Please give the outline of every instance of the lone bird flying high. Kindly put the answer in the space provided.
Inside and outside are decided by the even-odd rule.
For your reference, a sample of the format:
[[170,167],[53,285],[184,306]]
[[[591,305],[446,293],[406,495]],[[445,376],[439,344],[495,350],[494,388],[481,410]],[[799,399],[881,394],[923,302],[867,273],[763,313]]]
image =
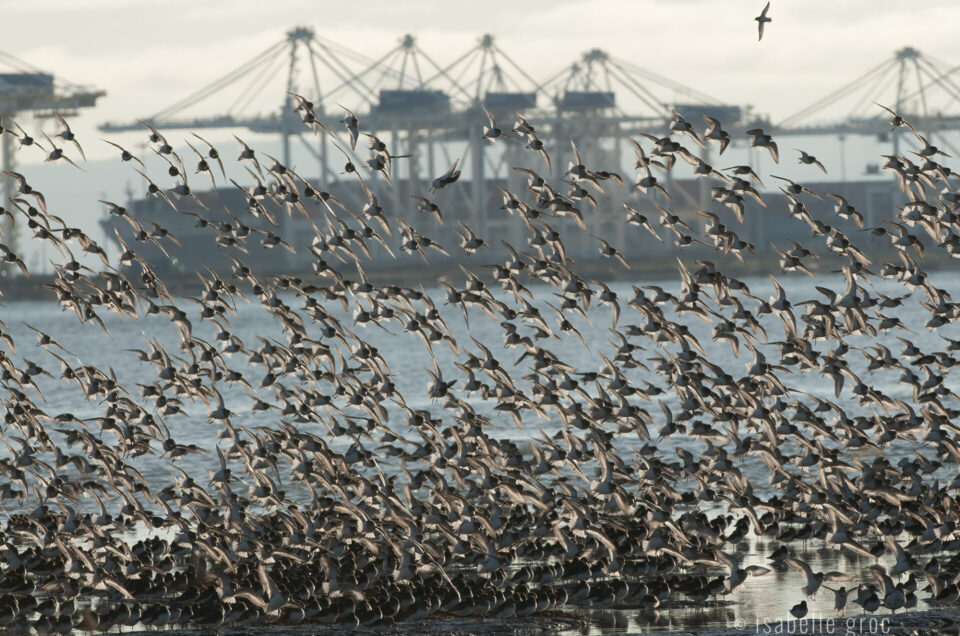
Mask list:
[[760,15],[755,18],[755,20],[758,24],[758,41],[762,40],[764,33],[765,25],[773,20],[767,16],[767,14],[770,8],[770,2],[768,1],[762,11]]

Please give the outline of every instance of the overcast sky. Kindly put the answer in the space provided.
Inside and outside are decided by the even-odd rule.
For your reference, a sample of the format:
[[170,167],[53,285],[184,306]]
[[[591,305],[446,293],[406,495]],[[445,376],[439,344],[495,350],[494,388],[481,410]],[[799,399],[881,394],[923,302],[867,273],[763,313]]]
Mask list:
[[[599,47],[618,57],[734,104],[748,104],[778,121],[890,57],[895,49],[909,45],[949,63],[960,64],[955,25],[960,24],[960,4],[954,0],[840,0],[774,0],[769,14],[773,19],[762,42],[757,42],[755,17],[763,6],[762,0],[610,0],[589,2],[560,0],[497,0],[457,3],[422,0],[359,2],[330,2],[311,0],[233,0],[225,1],[167,0],[160,2],[109,0],[45,0],[41,2],[17,2],[1,1],[4,18],[0,27],[2,50],[78,84],[90,84],[108,91],[96,109],[84,112],[74,124],[87,138],[103,120],[129,120],[144,117],[209,83],[282,38],[287,30],[298,25],[312,26],[319,35],[370,57],[379,57],[395,45],[404,32],[415,35],[421,48],[439,63],[450,62],[473,45],[481,34],[492,33],[500,47],[538,80],[553,75],[590,48]],[[237,96],[236,91],[202,106],[196,113],[211,115],[227,109]],[[283,97],[279,85],[278,92],[250,105],[252,110],[266,110]],[[320,71],[329,88],[333,77]]]
[[[464,3],[417,0],[358,2],[303,0],[164,0],[44,0],[40,2],[1,0],[0,49],[75,83],[95,86],[108,92],[95,109],[83,111],[72,123],[90,159],[108,159],[113,167],[116,152],[98,140],[97,124],[107,121],[134,121],[148,116],[215,80],[284,37],[285,32],[298,25],[311,26],[319,36],[374,59],[384,55],[406,33],[414,34],[421,49],[443,66],[473,47],[482,34],[493,33],[499,46],[538,81],[554,75],[592,48],[603,48],[609,54],[733,104],[748,105],[777,122],[892,57],[895,50],[909,45],[951,65],[960,64],[955,25],[960,24],[960,3],[955,0],[773,0],[763,42],[758,42],[754,18],[763,7],[763,0],[490,0]],[[103,214],[95,200],[103,195],[121,200],[130,178],[91,161],[87,173],[47,165],[30,170],[29,164],[43,158],[35,153],[17,153],[23,169],[70,201],[82,218]],[[267,92],[242,112],[275,112],[283,97],[282,69],[276,68]],[[240,96],[236,89],[204,103],[186,114],[211,116],[227,110]],[[833,168],[839,155],[836,138],[813,147]],[[109,137],[133,148],[145,140],[143,132]],[[859,151],[846,149],[853,174],[861,174],[867,159],[849,159]],[[820,118],[840,118],[854,106],[849,100]],[[325,91],[338,82],[329,71],[319,70]],[[231,131],[209,132],[209,139],[228,139]],[[658,97],[671,101],[680,97],[658,90]],[[891,104],[892,91],[873,97]],[[617,99],[629,111],[629,102],[621,89]],[[947,101],[942,96],[930,105],[940,109]]]

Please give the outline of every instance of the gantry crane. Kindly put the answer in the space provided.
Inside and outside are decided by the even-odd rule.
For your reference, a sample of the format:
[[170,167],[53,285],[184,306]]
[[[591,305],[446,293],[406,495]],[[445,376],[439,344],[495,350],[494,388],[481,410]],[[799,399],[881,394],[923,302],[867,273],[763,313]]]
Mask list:
[[[315,104],[319,121],[332,126],[343,114],[333,117],[326,115],[325,103],[342,100],[358,111],[366,110],[374,102],[377,89],[386,77],[396,76],[396,72],[383,62],[395,53],[396,48],[379,60],[374,60],[331,41],[318,37],[311,28],[301,26],[288,31],[283,38],[220,78],[153,114],[133,122],[107,122],[99,126],[100,131],[111,132],[143,131],[145,124],[161,129],[183,129],[196,130],[216,128],[247,129],[255,133],[279,134],[282,141],[282,156],[285,164],[290,164],[291,140],[298,137],[320,163],[322,170],[327,171],[326,146],[321,139],[320,148],[314,148],[301,134],[304,128],[294,109],[293,93],[304,94]],[[250,108],[273,82],[278,77],[284,78],[279,110],[265,114],[247,114]],[[219,112],[206,116],[188,116],[192,108],[216,95],[226,95],[231,92],[232,102],[226,108],[219,106]],[[325,93],[321,89],[320,68],[327,70],[341,82]],[[302,82],[300,67],[305,61],[309,68],[306,81]]]
[[[874,105],[879,103],[890,108],[908,120],[917,128],[931,133],[952,130],[960,130],[960,84],[955,77],[960,70],[960,66],[953,67],[912,47],[906,47],[896,51],[893,55],[845,85],[784,119],[772,128],[780,134],[853,134],[886,136],[891,130],[886,114]],[[818,125],[801,125],[814,115],[822,114],[832,108],[836,111],[842,108],[846,111],[838,122]],[[894,154],[898,153],[899,133],[891,131]]]
[[[13,127],[14,122],[25,114],[38,118],[48,117],[56,113],[65,118],[74,115],[78,109],[94,107],[98,99],[105,95],[104,91],[71,83],[50,73],[45,72],[17,57],[0,51],[0,84],[0,127]],[[0,163],[3,171],[15,170],[14,147],[15,138],[13,134],[0,134]],[[13,195],[13,179],[5,174],[0,174],[0,191],[2,195],[0,203],[5,202]],[[0,225],[0,236],[6,244],[12,248],[16,242],[11,226],[4,223]],[[26,122],[16,122],[23,126]]]
[[[133,123],[106,123],[100,127],[104,132],[143,131],[143,123],[163,129],[245,128],[255,132],[280,134],[283,144],[283,162],[290,166],[291,140],[297,137],[319,161],[321,183],[340,181],[339,172],[330,168],[340,157],[327,158],[327,134],[311,144],[300,134],[306,130],[293,108],[291,92],[302,94],[314,103],[317,120],[332,130],[341,130],[342,104],[353,109],[367,132],[384,137],[393,152],[409,156],[394,164],[394,188],[384,188],[375,171],[366,181],[374,193],[390,204],[394,213],[416,214],[412,194],[426,191],[432,178],[458,160],[469,186],[438,194],[444,206],[458,208],[460,217],[486,233],[488,221],[502,217],[491,213],[492,180],[516,187],[517,174],[508,167],[519,163],[524,144],[489,144],[482,136],[485,119],[481,104],[509,129],[517,111],[535,118],[545,140],[557,154],[552,181],[561,180],[571,137],[582,136],[582,150],[588,160],[595,159],[601,140],[614,139],[617,153],[621,138],[646,125],[665,130],[678,97],[729,120],[738,120],[740,109],[598,50],[591,50],[547,82],[539,83],[496,44],[492,35],[482,35],[475,45],[443,67],[419,47],[415,37],[406,34],[387,52],[374,60],[316,36],[311,28],[297,27],[265,51],[219,79],[150,116]],[[286,77],[279,113],[243,115],[274,78]],[[241,90],[228,108],[221,108],[212,116],[186,118],[185,113],[217,94],[223,96],[240,86]],[[616,105],[615,90],[624,91],[649,108],[642,115],[629,114]],[[339,85],[321,87],[320,68],[336,74]],[[297,83],[297,69],[306,58],[311,76],[302,86]],[[366,162],[340,143],[352,164],[364,167]],[[619,170],[619,159],[601,157],[610,170]]]

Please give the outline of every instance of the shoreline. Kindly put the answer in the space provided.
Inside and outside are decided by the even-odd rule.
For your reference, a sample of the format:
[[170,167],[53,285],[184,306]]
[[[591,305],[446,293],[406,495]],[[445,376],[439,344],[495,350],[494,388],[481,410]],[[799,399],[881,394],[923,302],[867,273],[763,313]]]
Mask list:
[[[366,631],[382,634],[391,634],[437,636],[449,634],[494,636],[504,634],[519,636],[542,634],[583,634],[596,624],[588,612],[559,612],[526,617],[488,618],[468,618],[444,616],[418,621],[350,628],[320,624],[268,625],[256,627],[224,627],[213,629],[184,629],[164,630],[172,636],[205,636],[216,634],[227,636],[244,636],[263,633],[299,636],[307,634]],[[943,607],[896,614],[849,614],[826,617],[785,618],[757,617],[752,622],[740,619],[731,622],[734,626],[694,627],[667,629],[650,628],[637,631],[625,630],[620,633],[667,633],[694,636],[732,636],[748,634],[820,634],[854,636],[864,634],[903,635],[940,634],[952,627],[960,628],[960,607]],[[129,636],[145,636],[156,633],[155,629],[126,632]],[[608,608],[609,613],[636,610]]]

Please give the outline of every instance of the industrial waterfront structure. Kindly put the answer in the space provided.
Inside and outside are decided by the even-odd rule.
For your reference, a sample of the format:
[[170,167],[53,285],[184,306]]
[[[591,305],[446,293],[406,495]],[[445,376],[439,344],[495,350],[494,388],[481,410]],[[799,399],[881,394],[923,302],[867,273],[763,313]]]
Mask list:
[[[301,143],[317,161],[316,173],[304,175],[357,211],[366,203],[339,168],[347,161],[361,167],[366,165],[360,144],[353,153],[344,138],[340,151],[332,148],[327,134],[312,135],[294,109],[293,92],[310,97],[321,125],[343,134],[344,101],[349,103],[367,131],[384,139],[393,153],[410,157],[395,161],[392,188],[375,172],[364,175],[382,206],[391,214],[410,221],[443,244],[456,244],[455,220],[466,222],[495,250],[523,232],[519,220],[502,209],[502,188],[522,194],[527,176],[510,168],[532,162],[521,144],[491,143],[481,137],[487,108],[505,130],[511,127],[518,111],[536,123],[538,135],[549,144],[553,173],[542,172],[556,189],[566,188],[561,179],[573,152],[568,140],[574,139],[586,165],[632,177],[633,150],[628,140],[643,133],[667,136],[674,109],[699,126],[702,113],[719,119],[735,139],[749,129],[760,127],[778,137],[800,135],[872,136],[889,140],[894,153],[899,150],[900,136],[883,118],[863,114],[885,90],[892,106],[929,134],[960,128],[960,110],[936,110],[935,96],[955,103],[960,93],[948,66],[907,47],[854,81],[777,124],[751,114],[750,107],[731,105],[594,48],[553,76],[539,83],[485,34],[477,44],[444,66],[426,54],[409,35],[375,61],[319,37],[309,28],[299,26],[267,50],[216,81],[140,122],[103,124],[103,132],[142,131],[144,122],[161,130],[231,128],[281,135],[283,162],[289,166],[292,144]],[[706,209],[722,216],[727,212],[711,195],[720,183],[707,178],[685,180],[669,171],[664,178],[675,195],[672,200],[634,197],[635,191],[617,187],[596,194],[598,207],[582,206],[592,232],[565,232],[567,253],[580,261],[600,256],[590,233],[618,237],[622,253],[660,258],[679,249],[669,243],[625,231],[624,203],[640,209],[656,223],[663,208],[693,224],[704,222],[695,212]],[[892,218],[899,198],[893,180],[822,184],[823,190],[841,194],[874,221]],[[765,210],[743,235],[760,251],[769,250],[771,241],[797,234],[788,214]],[[437,192],[435,200],[448,220],[441,228],[420,211],[412,194],[426,194],[433,179],[457,159],[464,174],[456,187]],[[243,115],[236,105],[251,102],[272,70],[285,76],[281,113]],[[238,86],[244,87],[227,112],[191,117],[183,114]],[[853,104],[847,117],[840,123],[804,125],[809,119],[846,100]],[[242,210],[242,193],[221,193],[206,193],[209,208]],[[299,266],[275,249],[260,256],[265,271]],[[301,237],[309,222],[300,215],[279,213],[285,220],[284,237]],[[374,247],[373,260],[392,267],[397,261]],[[131,203],[138,212],[159,205],[156,201],[135,200]],[[337,80],[332,87],[322,86],[321,70],[328,69]],[[204,228],[184,227],[179,221],[180,239]],[[400,263],[415,266],[418,257],[397,255]],[[180,266],[189,271],[197,265],[179,258]],[[717,159],[704,150],[701,158],[708,163]]]
[[[98,99],[105,95],[105,91],[71,83],[36,67],[12,55],[0,51],[0,133],[6,128],[19,133],[17,119],[21,116],[36,118],[50,117],[56,113],[65,118],[72,117],[79,109],[94,107]],[[14,195],[13,185],[14,181],[7,173],[15,169],[14,156],[15,134],[0,134],[0,206]],[[17,242],[13,227],[5,219],[0,224],[0,241],[13,248]]]
[[[538,81],[486,35],[450,62],[434,60],[408,35],[375,60],[321,37],[308,27],[297,27],[264,51],[208,85],[139,121],[103,123],[104,133],[143,132],[146,123],[162,131],[224,129],[279,135],[282,141],[280,159],[289,166],[294,148],[301,145],[316,161],[315,167],[298,166],[300,173],[356,211],[367,203],[350,176],[342,176],[344,162],[365,168],[365,147],[350,150],[342,123],[345,105],[357,114],[363,130],[382,138],[394,154],[410,156],[395,161],[391,187],[377,172],[364,172],[364,178],[387,213],[409,221],[443,244],[456,244],[455,222],[460,219],[484,237],[493,250],[521,233],[520,221],[502,209],[502,188],[522,194],[527,177],[511,167],[531,164],[532,156],[519,143],[489,143],[482,136],[486,108],[505,130],[511,128],[517,112],[525,113],[549,148],[553,171],[540,171],[558,191],[566,187],[561,178],[572,156],[571,138],[587,165],[632,177],[633,149],[629,141],[642,133],[666,136],[674,109],[699,127],[702,113],[717,118],[735,140],[757,126],[778,138],[805,135],[866,136],[886,140],[897,154],[903,132],[893,130],[872,104],[880,98],[929,135],[960,129],[960,87],[953,77],[956,68],[906,47],[856,80],[778,123],[753,114],[749,106],[728,103],[594,48],[547,79]],[[566,232],[568,254],[583,261],[600,256],[590,233],[619,237],[621,252],[659,257],[677,249],[650,236],[626,241],[624,204],[640,209],[656,222],[662,207],[692,223],[703,223],[695,213],[703,209],[724,216],[725,208],[711,196],[719,182],[668,171],[661,179],[675,195],[672,200],[641,198],[627,187],[596,192],[597,208],[581,206],[592,232]],[[891,179],[822,185],[827,192],[842,190],[849,201],[878,220],[892,217],[899,198]],[[77,89],[54,91],[51,75],[41,76],[19,110],[54,112],[92,105],[103,92]],[[185,246],[173,265],[194,272],[196,251],[187,248],[191,234],[207,232],[188,216],[172,219],[156,199],[141,199],[133,192],[128,207],[147,218],[154,213]],[[432,180],[456,160],[463,174],[456,186],[438,192],[434,198],[448,221],[442,226],[432,223],[411,194],[427,194]],[[211,216],[226,222],[245,208],[242,191],[224,188],[199,195]],[[790,223],[767,211],[744,235],[762,252]],[[335,145],[326,134],[313,135],[295,110],[295,92],[312,100],[319,123],[343,136]],[[282,235],[294,244],[314,220],[277,210]],[[264,270],[301,266],[280,248],[247,258],[262,257]],[[851,108],[842,120],[829,124],[807,124],[812,118],[845,103]],[[279,112],[249,112],[268,91],[280,105]],[[108,237],[127,230],[110,217],[104,222]],[[399,260],[414,265],[418,257],[398,255]],[[372,257],[394,260],[376,247]],[[707,164],[719,160],[698,149]],[[952,151],[948,138],[940,136],[937,141]],[[190,198],[181,202],[190,211]]]

